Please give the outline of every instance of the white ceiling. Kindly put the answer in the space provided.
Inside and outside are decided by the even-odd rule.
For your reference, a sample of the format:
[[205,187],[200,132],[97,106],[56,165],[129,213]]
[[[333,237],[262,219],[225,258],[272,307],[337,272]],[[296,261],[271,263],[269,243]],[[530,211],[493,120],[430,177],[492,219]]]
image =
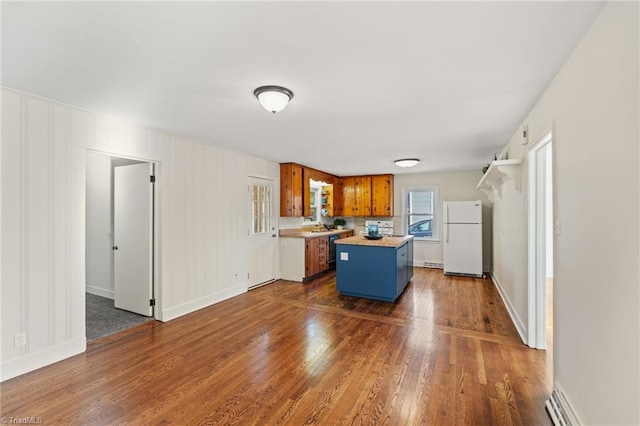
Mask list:
[[[128,120],[152,128],[179,134],[279,162],[293,161],[339,175],[412,172],[480,168],[502,149],[563,64],[603,5],[595,2],[155,2],[122,3],[72,2],[2,2],[2,85]],[[263,109],[252,94],[256,87],[269,84],[284,85],[296,94],[285,110],[274,115]],[[392,160],[403,157],[420,157],[421,164],[408,170],[393,166]]]

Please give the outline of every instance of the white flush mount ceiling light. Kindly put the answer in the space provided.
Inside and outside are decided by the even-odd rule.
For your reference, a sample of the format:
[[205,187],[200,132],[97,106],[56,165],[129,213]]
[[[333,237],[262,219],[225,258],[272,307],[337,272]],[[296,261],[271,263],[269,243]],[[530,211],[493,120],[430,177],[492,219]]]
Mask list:
[[420,160],[415,158],[407,158],[405,159],[399,159],[394,161],[395,164],[400,167],[412,167],[418,164]]
[[265,109],[275,114],[285,108],[290,100],[293,98],[293,92],[290,90],[283,87],[270,85],[271,86],[261,86],[254,90],[254,94]]

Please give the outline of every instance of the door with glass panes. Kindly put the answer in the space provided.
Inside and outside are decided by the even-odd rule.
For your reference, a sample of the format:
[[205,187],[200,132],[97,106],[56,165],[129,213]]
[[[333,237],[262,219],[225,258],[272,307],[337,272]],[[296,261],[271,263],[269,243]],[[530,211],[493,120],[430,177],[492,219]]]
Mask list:
[[276,242],[276,232],[273,217],[273,192],[274,184],[272,180],[250,177],[249,182],[249,273],[248,279],[250,288],[258,286],[275,280]]

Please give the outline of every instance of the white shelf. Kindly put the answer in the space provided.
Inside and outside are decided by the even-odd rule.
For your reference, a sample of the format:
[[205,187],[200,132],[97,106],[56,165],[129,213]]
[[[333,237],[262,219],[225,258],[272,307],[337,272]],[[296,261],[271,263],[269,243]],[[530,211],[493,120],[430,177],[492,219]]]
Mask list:
[[513,159],[511,160],[498,160],[492,161],[492,163],[479,182],[476,188],[486,193],[490,200],[493,200],[493,191],[497,192],[499,197],[502,198],[502,189],[504,182],[511,180],[513,183],[515,191],[521,192],[521,167],[524,160],[518,159]]

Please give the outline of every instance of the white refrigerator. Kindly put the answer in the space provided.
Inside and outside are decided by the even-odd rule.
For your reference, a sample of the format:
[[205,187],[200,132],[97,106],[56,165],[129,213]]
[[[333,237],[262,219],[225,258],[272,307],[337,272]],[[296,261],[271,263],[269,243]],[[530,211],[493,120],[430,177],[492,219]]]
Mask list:
[[451,201],[443,203],[444,245],[443,257],[445,274],[450,274],[479,277],[483,277],[482,244],[482,202],[478,201]]

